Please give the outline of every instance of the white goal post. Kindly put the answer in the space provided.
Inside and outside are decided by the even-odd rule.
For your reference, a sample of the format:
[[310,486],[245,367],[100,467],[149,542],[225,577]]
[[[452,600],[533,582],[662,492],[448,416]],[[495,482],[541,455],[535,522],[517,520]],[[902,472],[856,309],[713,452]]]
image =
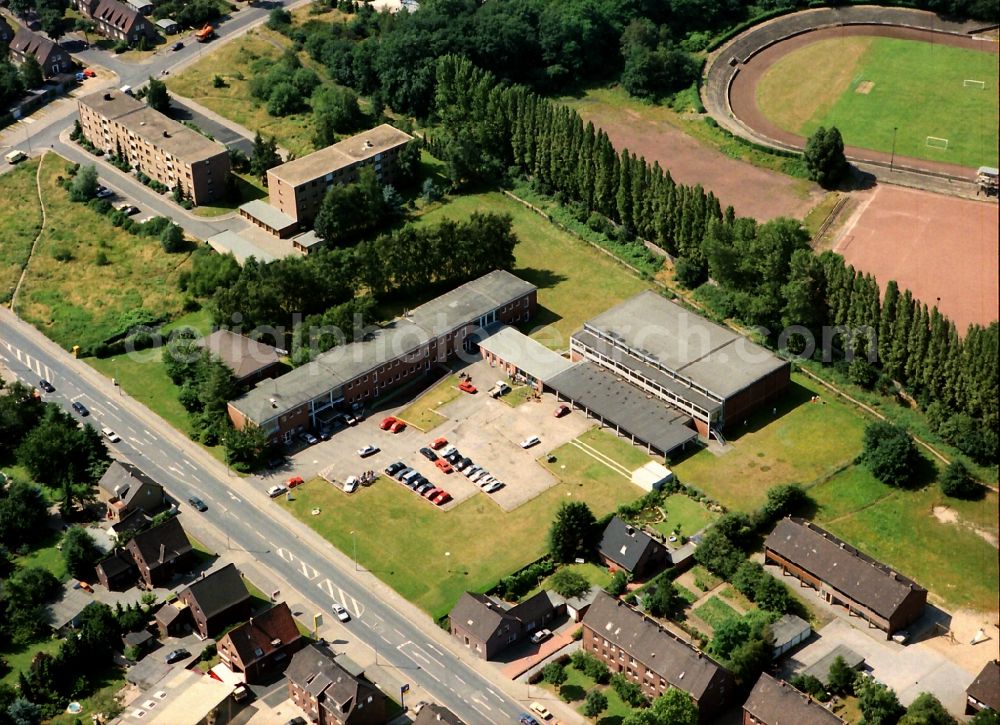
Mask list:
[[927,136],[926,139],[926,146],[933,148],[942,149],[946,150],[948,147],[948,139],[939,137]]
[[969,79],[965,79],[963,82],[963,87],[970,88],[976,88],[981,90],[985,90],[985,81],[981,80]]

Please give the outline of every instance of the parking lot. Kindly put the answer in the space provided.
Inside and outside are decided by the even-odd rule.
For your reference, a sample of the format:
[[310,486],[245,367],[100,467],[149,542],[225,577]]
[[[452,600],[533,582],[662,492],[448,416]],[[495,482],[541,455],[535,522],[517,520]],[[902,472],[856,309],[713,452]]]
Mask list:
[[[516,407],[489,397],[485,391],[501,376],[484,361],[461,368],[471,376],[480,391],[475,394],[464,394],[437,410],[443,415],[443,422],[425,434],[411,426],[396,434],[380,430],[379,424],[384,417],[402,410],[417,394],[398,399],[398,407],[377,411],[355,426],[339,429],[330,440],[310,446],[292,455],[290,467],[264,478],[271,486],[279,475],[282,480],[297,474],[307,480],[327,469],[339,481],[372,469],[380,476],[374,485],[403,485],[385,476],[384,470],[391,462],[400,461],[417,470],[435,486],[446,490],[452,497],[445,510],[477,495],[488,497],[506,511],[513,510],[559,481],[536,460],[592,428],[595,424],[577,411],[558,419],[553,416],[557,403],[552,395],[543,395],[541,402],[526,402]],[[420,448],[428,446],[438,437],[444,437],[464,455],[505,484],[499,491],[488,495],[460,472],[444,473],[418,452]],[[377,454],[361,460],[356,451],[371,443],[381,448]],[[521,448],[519,442],[536,435],[541,442],[528,449]]]

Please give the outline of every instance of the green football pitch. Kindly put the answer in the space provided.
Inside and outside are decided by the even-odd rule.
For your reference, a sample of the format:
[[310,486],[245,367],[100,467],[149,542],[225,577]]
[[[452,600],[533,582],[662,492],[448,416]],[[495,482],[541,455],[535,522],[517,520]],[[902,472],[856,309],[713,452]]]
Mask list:
[[910,40],[856,36],[845,41],[823,40],[795,51],[773,64],[758,84],[757,99],[763,113],[788,130],[808,137],[818,126],[837,126],[848,145],[891,153],[894,144],[896,155],[960,164],[967,167],[998,165],[998,55]]

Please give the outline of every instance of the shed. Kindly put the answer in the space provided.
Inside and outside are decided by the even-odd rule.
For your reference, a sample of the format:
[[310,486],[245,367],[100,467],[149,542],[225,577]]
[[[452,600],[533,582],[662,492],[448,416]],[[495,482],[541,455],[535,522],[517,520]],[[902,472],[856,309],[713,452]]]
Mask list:
[[174,34],[180,31],[180,25],[173,18],[161,18],[155,22],[156,26],[166,34]]
[[813,676],[826,686],[828,682],[829,671],[830,667],[837,657],[842,657],[850,668],[856,670],[861,668],[865,661],[863,657],[847,647],[843,645],[838,645],[812,665],[805,669],[803,674]]
[[771,631],[774,641],[772,658],[776,659],[793,649],[810,637],[812,633],[810,623],[793,614],[786,614],[771,625]]

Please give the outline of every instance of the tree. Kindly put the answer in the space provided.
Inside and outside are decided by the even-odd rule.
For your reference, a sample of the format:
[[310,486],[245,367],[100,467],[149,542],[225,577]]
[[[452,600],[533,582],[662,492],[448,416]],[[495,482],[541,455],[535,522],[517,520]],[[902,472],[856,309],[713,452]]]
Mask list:
[[592,512],[585,502],[562,503],[556,514],[548,535],[549,552],[555,562],[565,563],[572,561],[579,556],[588,554],[593,545],[596,521]]
[[[75,483],[95,483],[105,471],[109,463],[108,454],[98,431],[90,426],[79,426],[74,418],[55,405],[47,405],[40,421],[23,439],[16,451],[17,460],[28,469],[34,479],[59,489],[65,479]],[[60,455],[52,455],[57,450]]]
[[812,675],[799,673],[793,676],[789,681],[792,686],[799,690],[812,696],[821,701],[827,701],[829,696],[824,685],[819,679]]
[[767,499],[762,508],[762,513],[767,520],[772,522],[794,512],[808,500],[808,496],[803,488],[796,484],[783,484],[769,489],[767,493]]
[[661,723],[672,725],[696,725],[699,720],[698,708],[690,694],[677,688],[671,687],[668,691],[654,700],[652,709],[660,719]]
[[884,483],[895,486],[902,486],[908,481],[917,458],[916,448],[908,432],[904,427],[885,421],[874,421],[866,427],[863,438],[863,450],[860,459],[869,469],[875,477]]
[[848,169],[842,136],[836,126],[829,129],[820,126],[807,141],[804,153],[804,158],[810,179],[815,181],[825,188],[832,188],[844,175]]
[[903,715],[905,711],[893,690],[869,677],[858,675],[854,683],[854,691],[866,725],[895,725]]
[[791,609],[793,600],[788,588],[780,581],[765,573],[758,580],[753,599],[759,608],[763,610],[776,612],[780,614],[786,613]]
[[6,58],[0,58],[0,105],[7,106],[20,97],[24,90],[23,85],[22,78],[17,68]]
[[713,527],[704,536],[700,544],[695,550],[694,556],[696,561],[725,579],[730,579],[744,560],[743,556],[721,532]]
[[925,692],[920,694],[908,707],[905,714],[900,721],[900,725],[956,725],[956,719],[948,712],[934,695]]
[[255,136],[250,157],[250,173],[260,179],[262,183],[266,185],[266,171],[282,163],[281,158],[277,151],[277,143],[274,137],[264,140],[258,131]]
[[979,711],[969,721],[969,725],[1000,725],[1000,713],[990,708],[986,708]]
[[94,165],[87,165],[79,168],[70,186],[69,195],[71,200],[77,202],[85,202],[95,197],[98,185],[98,174]]
[[566,681],[567,677],[564,666],[557,662],[551,662],[542,669],[542,676],[544,681],[557,687]]
[[827,679],[828,687],[831,693],[838,695],[843,695],[851,692],[856,673],[847,663],[842,656],[838,656],[831,664],[829,670]]
[[386,195],[372,168],[366,167],[359,172],[357,182],[349,184],[339,184],[332,187],[327,192],[314,223],[315,232],[326,241],[339,247],[352,245],[360,238],[384,223],[387,210]]
[[62,554],[67,570],[74,578],[86,581],[94,579],[94,568],[102,554],[93,537],[83,528],[79,526],[74,526],[65,534],[62,544]]
[[580,573],[568,568],[562,568],[553,575],[549,580],[550,585],[557,593],[566,598],[572,598],[580,596],[587,592],[591,587],[590,582]]
[[160,235],[160,241],[163,248],[167,253],[175,253],[183,250],[185,246],[183,229],[175,223],[171,223],[163,229]]
[[586,697],[583,709],[583,714],[588,717],[595,718],[607,709],[607,697],[601,692],[593,689]]
[[949,497],[972,500],[982,498],[985,492],[984,487],[974,480],[967,468],[961,461],[956,459],[947,466],[941,476],[939,483],[942,493]]
[[262,462],[270,441],[267,433],[260,427],[248,422],[242,429],[231,428],[223,435],[227,463],[242,472],[248,472],[259,466]]
[[685,604],[676,587],[663,573],[656,577],[655,588],[644,600],[645,607],[654,617],[674,617],[682,610]]
[[626,591],[630,578],[628,572],[623,570],[619,570],[612,576],[611,580],[606,588],[606,590],[611,596],[618,597]]
[[312,93],[311,102],[316,130],[314,145],[324,147],[336,142],[338,133],[348,133],[358,128],[364,117],[359,107],[357,95],[350,89],[327,86],[321,86]]
[[166,85],[163,81],[149,77],[146,90],[145,101],[150,108],[164,114],[168,113],[170,109],[170,97],[168,93]]
[[41,66],[33,55],[28,55],[26,59],[20,66],[20,77],[25,89],[35,89],[40,87],[44,82],[44,76]]
[[742,594],[752,600],[756,595],[757,588],[759,583],[766,574],[760,564],[752,561],[744,561],[738,568],[731,578],[732,585]]
[[6,713],[13,725],[40,725],[42,718],[42,712],[39,706],[20,696],[6,709]]

